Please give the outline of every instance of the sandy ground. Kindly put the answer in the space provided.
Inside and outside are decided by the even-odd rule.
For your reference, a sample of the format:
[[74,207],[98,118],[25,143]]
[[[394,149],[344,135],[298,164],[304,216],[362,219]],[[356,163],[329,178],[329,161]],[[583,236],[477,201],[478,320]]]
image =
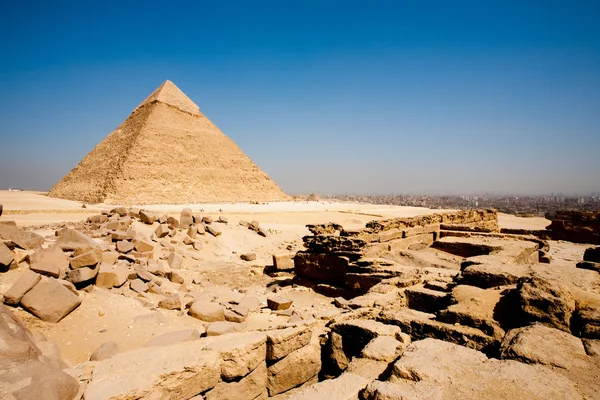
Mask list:
[[[206,234],[201,240],[204,248],[196,254],[187,256],[181,272],[190,291],[217,298],[221,301],[238,300],[244,293],[258,296],[263,299],[270,295],[266,287],[291,278],[285,276],[273,278],[262,273],[262,267],[272,265],[272,254],[293,253],[302,248],[302,236],[309,234],[305,224],[335,222],[347,228],[360,228],[367,222],[375,219],[416,216],[441,211],[423,208],[330,202],[282,202],[262,204],[212,204],[143,206],[143,208],[179,217],[181,209],[188,206],[195,212],[215,217],[226,216],[230,224],[219,226],[224,233],[217,238]],[[104,341],[115,340],[122,351],[143,346],[152,336],[181,329],[201,328],[206,325],[198,320],[173,310],[151,311],[157,300],[151,296],[136,296],[129,292],[96,288],[89,293],[80,290],[82,305],[58,324],[45,323],[17,308],[19,315],[33,331],[39,331],[56,342],[64,358],[73,365],[85,361]],[[82,220],[102,210],[115,207],[103,204],[89,205],[82,209],[82,203],[45,197],[44,193],[0,191],[0,202],[4,207],[3,220],[14,220],[21,226],[28,226]],[[329,299],[301,287],[282,286],[280,294],[293,300],[295,309],[307,316],[319,316],[338,312]],[[529,229],[543,229],[549,221],[539,218],[520,218],[508,215],[499,215],[501,227]],[[248,330],[284,324],[288,318],[264,312],[251,314],[245,324]],[[270,233],[266,239],[237,224],[240,220],[257,220]],[[20,275],[21,268],[0,275],[0,293],[8,289]],[[557,245],[557,252],[568,253],[568,258],[579,259],[583,249]],[[241,261],[239,255],[248,252],[256,252],[257,260],[250,263]],[[54,239],[54,231],[50,229],[35,229],[51,243]],[[149,236],[154,228],[137,222],[136,228]]]

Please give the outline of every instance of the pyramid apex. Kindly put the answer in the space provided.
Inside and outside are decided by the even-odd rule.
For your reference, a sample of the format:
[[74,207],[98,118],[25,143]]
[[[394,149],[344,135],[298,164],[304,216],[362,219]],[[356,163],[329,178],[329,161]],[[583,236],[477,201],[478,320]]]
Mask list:
[[195,114],[200,114],[199,107],[190,99],[170,80],[166,80],[141,103],[135,108],[137,109],[147,104],[155,101],[167,104],[188,113]]

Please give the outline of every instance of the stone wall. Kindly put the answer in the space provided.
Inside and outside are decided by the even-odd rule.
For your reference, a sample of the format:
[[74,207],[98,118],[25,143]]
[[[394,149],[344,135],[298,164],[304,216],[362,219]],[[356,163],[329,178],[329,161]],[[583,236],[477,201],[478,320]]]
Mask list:
[[246,399],[263,399],[283,394],[306,383],[311,384],[317,382],[321,367],[320,329],[313,325],[299,325],[259,332],[234,333],[213,337],[207,337],[163,346],[159,345],[137,349],[117,354],[106,360],[85,363],[69,371],[80,380],[85,400],[99,400],[109,398],[135,398],[152,399],[156,398],[221,400]]
[[549,236],[554,240],[564,240],[579,243],[600,244],[600,212],[557,211],[551,218],[552,222],[547,228]]
[[407,271],[391,268],[380,261],[364,259],[365,252],[373,253],[431,246],[439,238],[442,228],[478,232],[498,232],[497,210],[466,210],[461,211],[420,216],[409,218],[400,218],[370,221],[362,230],[349,231],[337,224],[309,225],[309,230],[314,234],[303,238],[306,250],[298,252],[294,258],[296,278],[297,283],[311,287],[316,291],[327,296],[348,298],[365,293],[373,286],[385,279],[397,277],[404,278]]

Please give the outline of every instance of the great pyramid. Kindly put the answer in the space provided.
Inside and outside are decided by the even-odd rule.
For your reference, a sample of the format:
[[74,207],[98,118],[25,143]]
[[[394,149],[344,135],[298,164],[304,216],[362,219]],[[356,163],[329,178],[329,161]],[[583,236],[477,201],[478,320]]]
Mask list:
[[125,121],[94,148],[82,161],[51,189],[47,196],[93,203],[104,202],[110,204],[172,204],[226,202],[275,201],[288,200],[288,196],[255,164],[243,152],[233,141],[220,131],[176,85],[167,80],[137,107]]

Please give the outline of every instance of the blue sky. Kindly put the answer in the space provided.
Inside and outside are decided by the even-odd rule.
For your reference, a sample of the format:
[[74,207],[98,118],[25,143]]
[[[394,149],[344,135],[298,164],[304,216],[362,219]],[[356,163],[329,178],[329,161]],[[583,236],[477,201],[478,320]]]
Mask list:
[[9,2],[0,14],[0,141],[0,188],[16,186],[47,191],[129,115],[136,105],[166,79],[172,80],[231,138],[288,193],[426,193],[430,194],[497,193],[588,193],[600,190],[600,1],[293,1],[171,2],[103,1]]

